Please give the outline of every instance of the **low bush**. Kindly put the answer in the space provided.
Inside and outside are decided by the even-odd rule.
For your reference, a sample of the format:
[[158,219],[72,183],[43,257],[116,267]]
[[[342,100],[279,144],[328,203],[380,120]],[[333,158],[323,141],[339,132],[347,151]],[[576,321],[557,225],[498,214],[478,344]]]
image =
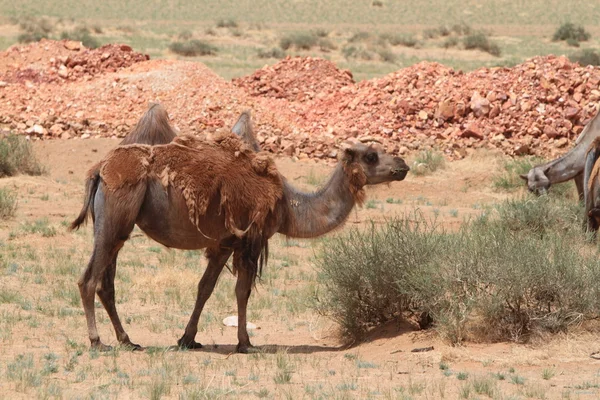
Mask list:
[[0,137],[0,177],[7,176],[12,176],[20,173],[30,175],[41,175],[46,172],[45,167],[41,165],[35,156],[30,142],[26,137],[12,134]]
[[489,40],[489,38],[483,33],[477,33],[466,36],[463,40],[463,44],[466,50],[473,49],[477,49],[488,53],[497,57],[501,55],[501,51],[499,46],[495,43]]
[[555,32],[552,39],[554,41],[564,41],[573,40],[578,42],[585,41],[589,40],[591,36],[584,28],[583,26],[579,25],[569,22],[568,22],[561,25]]
[[78,27],[71,31],[63,31],[61,34],[61,39],[65,39],[77,41],[81,41],[83,45],[88,48],[93,49],[100,47],[100,42],[95,38],[91,34],[87,27]]
[[315,46],[318,40],[317,36],[313,33],[295,33],[283,37],[280,41],[280,47],[285,50],[287,50],[293,47],[297,49],[308,50]]
[[536,157],[520,157],[504,162],[501,170],[492,177],[493,187],[498,190],[513,191],[525,186],[524,181],[520,178],[519,174],[527,174],[531,168],[544,162],[543,159]]
[[464,224],[458,232],[446,232],[417,213],[406,218],[391,220],[382,227],[373,226],[363,231],[355,229],[327,241],[316,257],[321,287],[316,296],[316,310],[338,322],[345,337],[354,340],[360,339],[375,326],[391,321],[425,313],[432,317],[435,329],[451,343],[457,344],[466,339],[491,341],[508,340],[523,342],[540,333],[566,332],[573,324],[600,317],[600,288],[596,283],[600,276],[600,258],[586,250],[578,213],[560,199],[542,197],[505,203],[485,212],[482,216]]
[[200,56],[209,55],[215,55],[217,52],[217,48],[210,44],[200,40],[193,39],[188,41],[178,41],[174,42],[169,45],[169,49],[173,52],[180,55],[188,57]]
[[220,28],[237,28],[238,26],[238,22],[233,19],[221,19],[217,21],[216,26]]

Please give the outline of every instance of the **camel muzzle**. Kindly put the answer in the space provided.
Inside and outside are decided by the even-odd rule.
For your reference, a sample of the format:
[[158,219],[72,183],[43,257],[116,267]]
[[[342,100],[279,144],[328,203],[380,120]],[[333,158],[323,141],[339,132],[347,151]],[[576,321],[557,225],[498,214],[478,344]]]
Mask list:
[[403,180],[406,176],[410,169],[408,166],[401,166],[403,167],[392,168],[391,170],[391,174],[394,178],[396,180]]

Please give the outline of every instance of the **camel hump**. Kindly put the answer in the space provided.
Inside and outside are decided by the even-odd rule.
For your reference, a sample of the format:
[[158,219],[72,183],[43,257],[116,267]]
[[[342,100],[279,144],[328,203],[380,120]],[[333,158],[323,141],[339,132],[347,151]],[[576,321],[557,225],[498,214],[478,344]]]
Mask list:
[[100,168],[100,176],[105,185],[109,190],[113,191],[121,188],[135,185],[146,178],[148,174],[152,150],[149,145],[134,145],[120,146],[112,150],[104,159]]
[[123,140],[119,145],[126,145],[135,143],[152,145],[165,144],[169,143],[178,135],[171,126],[169,122],[169,117],[165,108],[160,103],[150,103],[148,110],[141,118],[133,129]]

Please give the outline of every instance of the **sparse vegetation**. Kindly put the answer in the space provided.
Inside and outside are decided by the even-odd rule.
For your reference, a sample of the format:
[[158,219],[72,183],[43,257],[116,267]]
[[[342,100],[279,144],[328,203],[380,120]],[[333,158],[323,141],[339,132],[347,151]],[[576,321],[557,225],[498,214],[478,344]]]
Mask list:
[[100,47],[100,42],[95,38],[91,34],[90,30],[84,26],[80,26],[71,31],[62,31],[60,38],[69,40],[80,41],[85,47],[93,49]]
[[0,219],[8,218],[14,216],[17,206],[17,195],[14,191],[7,188],[0,188]]
[[572,40],[577,42],[586,41],[590,39],[591,35],[585,30],[583,26],[575,24],[571,22],[566,22],[557,29],[553,35],[552,40],[555,41],[565,41]]
[[312,33],[294,33],[296,34],[291,34],[284,37],[280,40],[280,47],[285,50],[287,50],[293,47],[300,50],[309,50],[317,44],[318,40],[317,36]]
[[443,154],[439,152],[430,150],[426,150],[420,152],[417,156],[413,162],[411,166],[411,172],[415,175],[419,176],[422,175],[426,175],[434,172],[439,169],[443,169],[445,166],[445,160]]
[[41,175],[45,173],[46,169],[39,162],[35,156],[30,142],[27,138],[18,135],[11,134],[0,137],[0,177],[7,176],[12,176],[19,173],[30,175]]
[[[428,313],[433,317],[436,329],[452,343],[458,343],[468,337],[490,340],[526,340],[535,333],[564,331],[571,325],[600,312],[600,304],[596,299],[596,290],[590,277],[600,275],[600,262],[594,256],[584,256],[578,249],[583,246],[579,219],[560,214],[543,222],[542,215],[532,216],[538,208],[524,200],[500,205],[495,217],[488,212],[464,226],[457,234],[446,233],[433,224],[418,216],[391,221],[379,230],[373,226],[365,232],[354,230],[341,237],[328,241],[317,259],[324,291],[318,302],[318,310],[338,321],[345,336],[354,339],[362,337],[371,328],[392,319],[403,318],[409,310]],[[551,200],[541,198],[537,205],[545,215],[549,212],[542,202]]]
[[21,31],[17,39],[19,43],[27,43],[36,42],[44,38],[48,38],[52,32],[54,28],[53,24],[46,18],[42,18],[26,17],[19,22],[19,26]]
[[477,33],[466,36],[463,40],[463,44],[466,50],[477,49],[486,52],[494,56],[499,57],[501,53],[500,47],[495,43],[489,40],[489,38],[483,33]]
[[274,47],[268,50],[266,49],[260,49],[257,54],[259,58],[263,59],[272,58],[277,59],[281,59],[285,57],[286,55],[285,51],[278,47]]
[[207,42],[195,39],[187,41],[178,41],[174,42],[169,45],[169,49],[176,54],[188,57],[204,56],[209,55],[215,55],[217,52],[217,48]]
[[543,162],[543,159],[535,157],[519,157],[503,163],[503,171],[500,173],[495,175],[492,180],[494,188],[500,190],[513,191],[523,187],[525,187],[524,182],[520,177],[521,174],[527,174],[531,168]]
[[219,28],[237,28],[238,26],[238,24],[236,20],[230,18],[228,19],[221,19],[217,21],[216,26]]

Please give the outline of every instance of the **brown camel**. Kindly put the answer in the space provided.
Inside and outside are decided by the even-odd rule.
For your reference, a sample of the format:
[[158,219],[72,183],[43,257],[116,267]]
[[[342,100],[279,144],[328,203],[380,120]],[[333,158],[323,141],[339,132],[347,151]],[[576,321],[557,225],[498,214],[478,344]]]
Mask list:
[[94,248],[89,264],[78,282],[92,347],[104,350],[111,348],[101,343],[96,326],[94,300],[96,292],[110,317],[119,343],[137,349],[142,347],[131,342],[121,323],[115,307],[114,283],[117,255],[136,224],[152,239],[168,247],[183,249],[204,249],[209,264],[199,283],[195,306],[182,338],[178,342],[179,346],[189,348],[203,347],[195,339],[199,317],[228,259],[233,253],[233,272],[238,275],[235,290],[238,309],[238,352],[246,353],[251,346],[246,326],[247,305],[253,283],[268,255],[268,239],[277,232],[290,237],[310,238],[325,234],[344,223],[354,205],[363,203],[365,196],[364,185],[403,180],[409,169],[403,159],[386,154],[378,145],[355,144],[343,150],[338,164],[328,182],[316,193],[303,193],[296,190],[280,175],[271,159],[262,153],[256,153],[236,135],[225,134],[210,141],[181,136],[169,144],[154,146],[138,145],[120,146],[108,154],[96,170],[92,169],[88,178],[83,209],[71,227],[76,230],[91,213],[94,223]]

